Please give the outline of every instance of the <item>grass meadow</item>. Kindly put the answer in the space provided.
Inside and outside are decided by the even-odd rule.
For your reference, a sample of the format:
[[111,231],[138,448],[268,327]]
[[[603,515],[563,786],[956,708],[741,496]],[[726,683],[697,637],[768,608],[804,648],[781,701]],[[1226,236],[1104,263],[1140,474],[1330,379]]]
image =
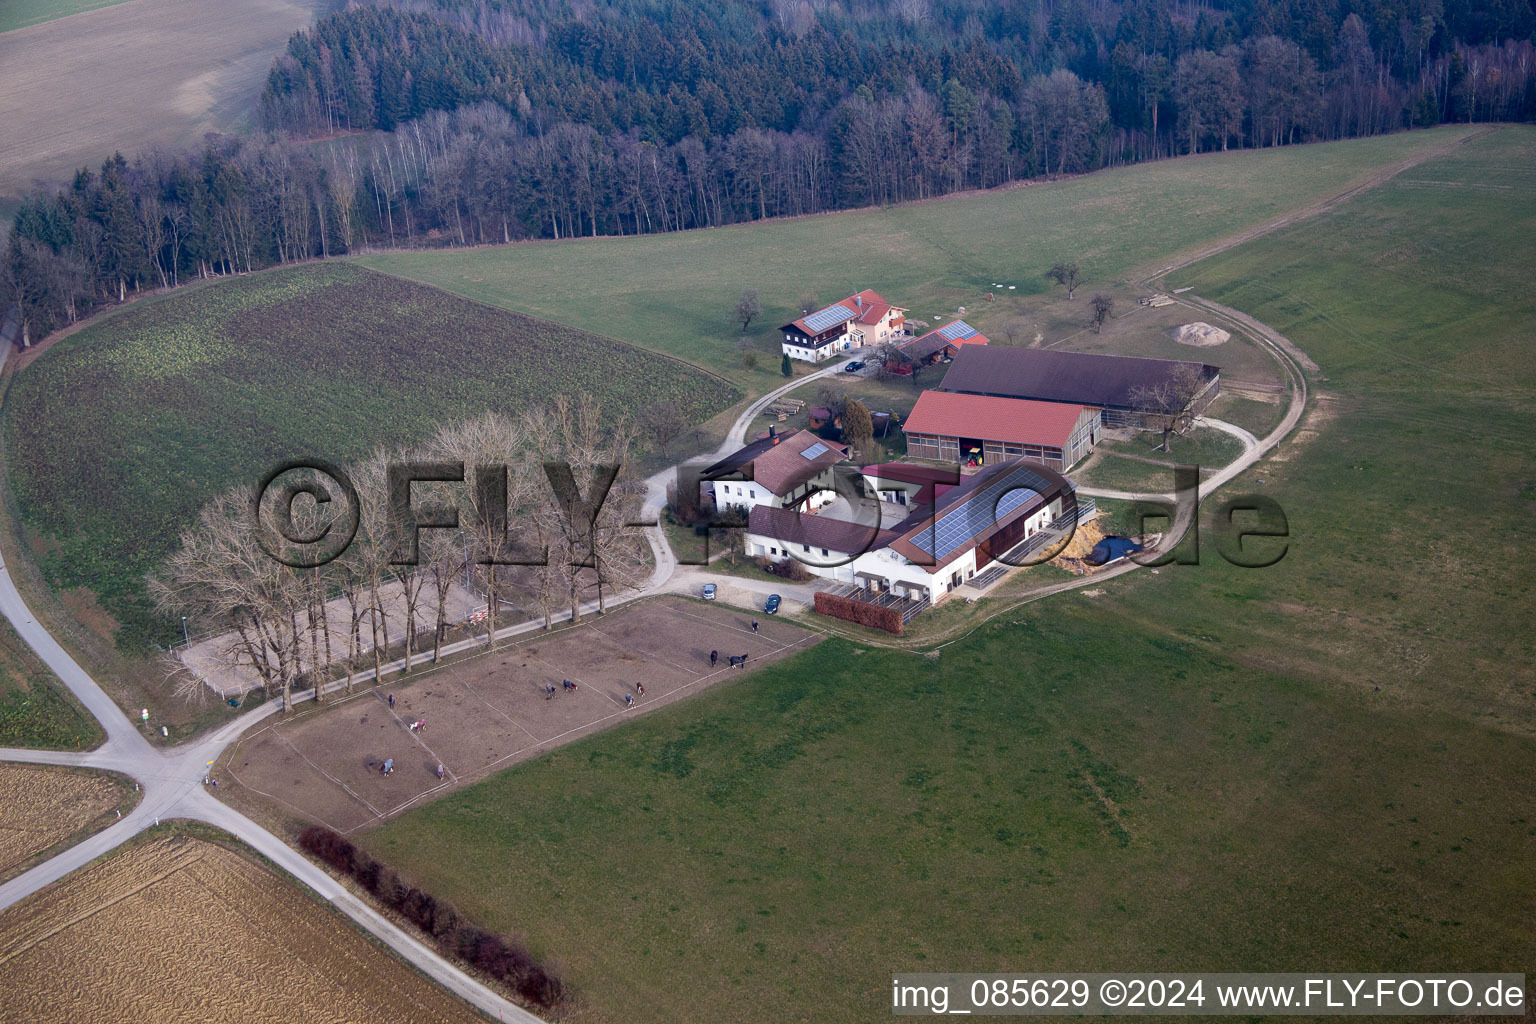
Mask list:
[[0,8],[0,33],[120,3],[127,0],[10,0]]
[[[1070,329],[1078,331],[1093,289],[1168,262],[1177,255],[1342,191],[1384,167],[1467,134],[1463,126],[1321,145],[1201,156],[1113,170],[1073,179],[892,207],[666,235],[567,241],[449,251],[382,253],[361,258],[373,268],[432,284],[486,302],[534,314],[685,358],[734,377],[753,391],[767,390],[778,377],[777,327],[798,314],[797,297],[809,289],[827,303],[871,286],[891,301],[911,305],[911,317],[932,321],[965,305],[967,320],[998,341],[1005,319],[1036,321],[1051,340],[1067,328],[1025,301],[1048,287],[1042,275],[1058,258],[1078,261],[1086,277]],[[740,325],[729,316],[742,288],[758,288],[765,314],[748,331],[747,348],[758,354],[758,370],[743,370]]]
[[4,408],[4,435],[17,509],[54,591],[88,587],[117,626],[118,639],[131,649],[172,638],[146,607],[142,580],[173,547],[178,532],[214,494],[238,482],[254,483],[284,459],[316,456],[343,463],[381,447],[421,439],[441,423],[494,410],[515,414],[560,393],[591,392],[609,413],[634,412],[648,402],[677,400],[693,421],[704,420],[741,398],[735,386],[692,366],[585,332],[484,306],[343,262],[266,272],[135,304],[82,329],[16,375]]
[[1536,845],[1536,632],[1529,623],[1536,481],[1533,475],[1532,233],[1536,226],[1536,130],[1509,127],[1318,217],[1191,267],[1170,282],[1248,312],[1284,332],[1322,366],[1310,413],[1286,445],[1231,486],[1273,495],[1287,511],[1292,535],[1286,557],[1268,570],[1236,569],[1218,557],[1208,528],[1200,566],[1168,567],[1023,607],[929,656],[830,641],[761,673],[493,777],[367,834],[367,845],[490,926],[524,931],[541,955],[563,958],[582,1001],[574,1020],[882,1021],[891,971],[1536,969],[1528,902]]
[[104,738],[99,725],[72,697],[61,683],[19,636],[9,622],[0,621],[0,746],[73,750],[93,748]]

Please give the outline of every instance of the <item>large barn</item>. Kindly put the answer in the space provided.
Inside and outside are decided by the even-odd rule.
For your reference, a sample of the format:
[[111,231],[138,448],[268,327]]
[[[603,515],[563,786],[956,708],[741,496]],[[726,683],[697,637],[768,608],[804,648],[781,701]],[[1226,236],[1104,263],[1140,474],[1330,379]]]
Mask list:
[[1050,402],[925,390],[904,423],[908,453],[916,457],[980,466],[1015,458],[1028,458],[1058,471],[1067,470],[1089,454],[1100,433],[1099,409],[1061,402]]
[[1100,408],[1104,426],[1132,426],[1138,421],[1133,394],[1138,387],[1158,385],[1168,380],[1177,368],[1192,367],[1206,383],[1188,406],[1196,414],[1205,408],[1220,390],[1220,367],[1184,361],[995,346],[965,346],[958,350],[938,390],[943,392],[1066,404]]

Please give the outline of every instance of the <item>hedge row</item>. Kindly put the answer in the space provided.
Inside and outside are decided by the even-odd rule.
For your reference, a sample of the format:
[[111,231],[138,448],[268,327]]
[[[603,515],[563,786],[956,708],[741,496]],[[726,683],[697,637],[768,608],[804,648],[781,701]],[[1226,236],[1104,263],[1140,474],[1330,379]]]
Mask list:
[[553,971],[536,961],[520,941],[484,930],[462,917],[450,903],[409,885],[389,866],[379,863],[340,834],[323,826],[310,826],[300,836],[300,846],[320,860],[356,880],[389,907],[395,909],[433,939],[444,953],[460,958],[488,976],[505,983],[529,1003],[547,1009],[559,1004],[567,993],[563,982]]
[[901,613],[898,609],[876,605],[854,599],[825,592],[817,592],[814,596],[814,610],[820,614],[898,635],[903,635],[904,625]]

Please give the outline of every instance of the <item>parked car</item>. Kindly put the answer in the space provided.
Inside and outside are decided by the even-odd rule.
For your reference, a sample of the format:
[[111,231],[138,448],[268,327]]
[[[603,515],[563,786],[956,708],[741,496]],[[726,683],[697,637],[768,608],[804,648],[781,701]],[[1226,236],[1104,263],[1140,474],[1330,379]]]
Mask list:
[[867,365],[862,361],[856,360],[847,364],[844,368],[844,372],[853,373],[861,371]]
[[764,610],[766,614],[776,614],[778,611],[782,602],[780,595],[774,594],[767,599]]
[[703,586],[702,596],[704,601],[712,601],[716,599],[717,593],[717,586],[713,583],[708,583]]

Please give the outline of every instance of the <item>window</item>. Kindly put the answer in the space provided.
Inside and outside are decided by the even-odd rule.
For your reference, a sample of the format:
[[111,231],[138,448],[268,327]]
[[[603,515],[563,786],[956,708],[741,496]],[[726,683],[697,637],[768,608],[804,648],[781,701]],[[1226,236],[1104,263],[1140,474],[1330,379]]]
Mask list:
[[770,553],[776,556],[780,553],[776,547],[771,547],[770,549]]
[[821,552],[823,556],[829,556],[829,550],[826,548],[821,548]]

